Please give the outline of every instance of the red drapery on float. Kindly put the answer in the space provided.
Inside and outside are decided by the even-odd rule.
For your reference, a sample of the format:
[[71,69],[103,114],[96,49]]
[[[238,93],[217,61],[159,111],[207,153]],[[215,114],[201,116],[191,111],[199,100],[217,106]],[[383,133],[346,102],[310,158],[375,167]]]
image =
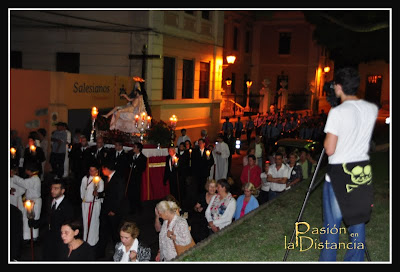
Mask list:
[[147,160],[147,166],[142,176],[141,191],[141,200],[143,201],[150,200],[159,199],[163,198],[170,193],[168,182],[166,186],[163,185],[163,181],[166,156],[156,156],[154,157],[149,157]]

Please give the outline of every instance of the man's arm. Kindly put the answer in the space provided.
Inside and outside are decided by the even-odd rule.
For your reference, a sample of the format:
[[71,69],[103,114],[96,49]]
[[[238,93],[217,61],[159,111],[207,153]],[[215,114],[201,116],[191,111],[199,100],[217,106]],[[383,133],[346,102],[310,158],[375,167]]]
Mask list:
[[326,135],[324,142],[325,153],[329,156],[333,155],[335,152],[336,147],[338,138],[339,137],[333,134],[328,132]]

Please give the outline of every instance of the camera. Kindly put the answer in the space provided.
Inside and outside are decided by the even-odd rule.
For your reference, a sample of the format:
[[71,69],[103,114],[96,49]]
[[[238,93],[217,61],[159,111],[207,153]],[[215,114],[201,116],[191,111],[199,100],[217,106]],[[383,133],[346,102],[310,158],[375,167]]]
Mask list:
[[337,98],[335,94],[334,87],[334,81],[328,81],[330,82],[326,82],[323,87],[323,91],[327,94],[326,97],[327,100],[329,104],[333,107],[337,106],[340,102],[340,98]]

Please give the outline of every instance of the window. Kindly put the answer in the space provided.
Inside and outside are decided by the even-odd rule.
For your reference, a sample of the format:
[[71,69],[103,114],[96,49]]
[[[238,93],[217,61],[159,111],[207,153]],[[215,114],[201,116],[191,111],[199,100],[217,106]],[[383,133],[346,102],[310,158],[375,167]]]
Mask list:
[[210,67],[210,63],[200,62],[200,79],[199,94],[199,98],[208,98],[209,96],[209,81]]
[[210,11],[202,11],[202,18],[208,20],[210,20]]
[[183,71],[182,94],[182,98],[193,98],[193,92],[194,72],[194,64],[193,60],[183,60]]
[[250,52],[251,36],[251,35],[250,31],[247,31],[246,33],[245,48],[245,52],[248,53]]
[[175,58],[165,57],[164,56],[163,76],[163,99],[174,99],[175,89]]
[[236,93],[235,89],[236,75],[235,73],[232,73],[232,78],[231,76],[232,81],[231,86],[231,92],[232,94]]
[[80,63],[80,53],[67,53],[57,52],[56,69],[56,71],[72,73],[79,73]]
[[10,68],[14,68],[18,69],[22,68],[22,52],[20,51],[11,51],[10,58]]
[[236,27],[234,27],[233,40],[233,48],[234,50],[238,50],[238,28]]
[[283,32],[279,34],[279,54],[290,54],[291,35],[291,33],[287,32]]

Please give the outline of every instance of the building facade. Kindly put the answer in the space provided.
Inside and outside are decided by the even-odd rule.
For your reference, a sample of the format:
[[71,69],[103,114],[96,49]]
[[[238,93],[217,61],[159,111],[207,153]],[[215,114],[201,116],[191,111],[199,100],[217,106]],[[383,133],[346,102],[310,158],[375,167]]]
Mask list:
[[[145,75],[144,87],[147,92],[153,119],[167,121],[173,113],[178,117],[177,131],[185,127],[192,139],[199,139],[201,129],[206,129],[211,136],[219,130],[220,116],[224,11],[144,10],[91,11],[83,10],[10,10],[10,58],[11,70],[10,75],[13,82],[26,82],[25,76],[36,72],[50,81],[45,84],[49,89],[43,91],[44,101],[49,101],[49,105],[40,105],[30,104],[31,114],[39,108],[47,110],[47,123],[49,131],[54,130],[54,116],[58,116],[58,121],[65,121],[73,128],[79,128],[79,116],[90,111],[91,107],[96,106],[101,110],[107,110],[127,102],[119,97],[121,88],[129,93],[133,86],[133,81],[125,78]],[[81,98],[88,93],[73,92],[76,83],[69,78],[80,79],[77,85],[108,86],[109,91],[100,93],[96,92],[89,93],[90,100]],[[11,117],[10,127],[21,131],[23,139],[28,130],[36,129],[35,125],[26,128],[26,123],[35,118],[27,112],[25,121]],[[10,98],[29,90],[16,90],[17,86],[25,84],[11,84]],[[142,57],[145,46],[145,54],[159,57],[147,58],[143,67]],[[20,106],[11,99],[11,113]],[[44,120],[31,123],[43,128]]]

